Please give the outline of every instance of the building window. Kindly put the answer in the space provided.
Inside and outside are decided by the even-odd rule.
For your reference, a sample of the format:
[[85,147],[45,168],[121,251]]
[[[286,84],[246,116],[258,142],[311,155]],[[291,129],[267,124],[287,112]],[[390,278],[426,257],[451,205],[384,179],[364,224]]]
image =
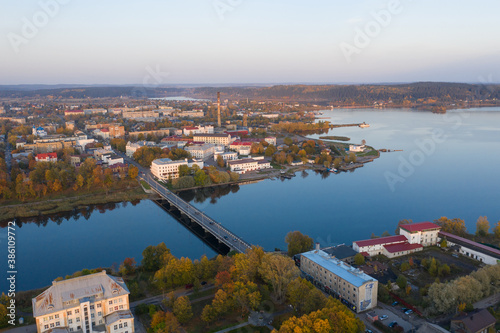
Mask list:
[[102,312],[99,311],[97,315],[100,316],[102,316]]
[[99,324],[102,324],[104,322],[101,320],[99,320]]
[[117,330],[118,328],[118,326],[116,325],[114,325],[114,330]]
[[51,323],[50,326],[50,328],[54,328],[54,323]]
[[91,318],[94,318],[94,313],[91,313]]
[[46,322],[48,321],[48,317],[44,317],[43,319],[45,323]]
[[69,328],[69,331],[72,332],[73,332],[73,328]]
[[72,324],[72,319],[68,319],[68,324]]
[[90,305],[90,309],[94,309],[94,305]]
[[44,325],[44,329],[48,329],[49,327],[49,325]]
[[99,302],[97,305],[97,308],[101,308],[101,304]]
[[60,322],[58,322],[60,321],[56,322],[56,326],[60,326]]
[[114,303],[116,304],[117,303],[117,299],[114,299]]
[[59,314],[55,314],[54,318],[55,317],[57,320],[59,318]]
[[109,303],[109,305],[112,305],[113,303],[114,302],[110,300]]
[[77,317],[76,320],[76,322],[80,322],[80,317]]
[[53,320],[55,318],[53,316],[49,316],[49,320]]
[[67,311],[67,315],[70,316],[68,315],[72,315],[72,311]]
[[123,327],[125,327],[129,326],[128,325],[127,321],[126,323],[125,321],[123,325],[125,326]]
[[119,309],[123,309],[123,305],[119,305]]
[[75,309],[75,314],[78,314],[79,313],[79,309]]
[[120,329],[124,327],[123,326],[120,322],[119,327]]

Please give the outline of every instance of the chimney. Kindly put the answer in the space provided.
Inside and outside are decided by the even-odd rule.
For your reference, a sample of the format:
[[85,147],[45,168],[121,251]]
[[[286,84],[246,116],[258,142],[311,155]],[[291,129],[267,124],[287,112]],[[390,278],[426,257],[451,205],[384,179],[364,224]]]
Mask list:
[[318,250],[320,250],[320,243],[316,243],[315,245],[316,245],[315,249]]
[[218,111],[217,109],[218,122],[218,126],[220,129],[221,125],[221,121],[220,104],[220,92],[217,92],[217,105]]

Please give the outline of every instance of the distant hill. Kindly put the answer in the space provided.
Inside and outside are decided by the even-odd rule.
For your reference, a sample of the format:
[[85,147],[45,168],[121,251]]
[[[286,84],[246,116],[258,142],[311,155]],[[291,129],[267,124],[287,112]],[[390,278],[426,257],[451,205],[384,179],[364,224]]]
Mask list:
[[201,87],[185,86],[149,88],[130,86],[78,86],[68,85],[50,86],[38,85],[0,86],[0,97],[30,97],[77,98],[94,98],[126,96],[136,98],[171,97],[179,96],[214,99],[218,90],[223,94],[223,98],[236,99],[250,98],[286,101],[351,103],[356,104],[371,104],[375,102],[392,100],[394,103],[413,102],[424,100],[436,100],[436,102],[452,102],[460,100],[478,101],[495,98],[500,100],[500,85],[489,85],[458,83],[419,82],[410,84],[380,85],[369,84],[351,85],[285,85],[263,86],[241,86]]

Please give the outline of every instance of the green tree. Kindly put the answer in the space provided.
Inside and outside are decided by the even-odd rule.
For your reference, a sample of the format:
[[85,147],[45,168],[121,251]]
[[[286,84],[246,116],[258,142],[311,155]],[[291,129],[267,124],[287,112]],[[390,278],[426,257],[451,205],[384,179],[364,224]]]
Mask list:
[[396,280],[396,283],[401,290],[405,290],[407,284],[407,280],[405,276],[401,275],[400,274]]
[[443,238],[440,244],[440,247],[443,248],[447,248],[447,240],[444,238]]
[[407,262],[403,262],[405,263],[402,263],[400,268],[401,272],[404,272],[410,269],[410,264]]
[[357,253],[354,257],[354,263],[359,266],[365,264],[365,258],[361,253]]
[[496,238],[499,239],[500,239],[500,221],[498,222],[497,222],[493,229],[493,232]]
[[188,165],[180,165],[178,168],[179,173],[179,177],[189,176],[191,172],[191,171]]
[[276,149],[273,145],[269,145],[265,150],[264,154],[265,154],[266,157],[270,157],[274,155],[276,151]]
[[288,233],[285,238],[285,242],[287,243],[288,247],[288,256],[292,257],[297,254],[311,250],[313,246],[313,239],[310,237],[301,233],[300,231],[294,231]]
[[284,144],[286,144],[288,146],[292,145],[293,141],[291,138],[287,137],[285,137],[284,140]]
[[190,188],[195,186],[195,181],[193,177],[189,176],[183,176],[185,177],[180,177],[173,180],[172,181],[172,186],[177,189],[186,188]]
[[134,259],[135,258],[126,258],[120,266],[119,270],[120,272],[123,276],[132,274],[133,272],[134,274],[135,268],[136,263]]
[[476,235],[485,237],[484,236],[488,235],[490,226],[489,221],[488,221],[486,216],[480,216],[477,221],[476,224]]
[[299,276],[300,272],[291,258],[278,254],[265,254],[262,259],[262,262],[258,270],[261,277],[271,288],[272,292],[271,293],[272,299],[279,304],[282,304],[285,300],[288,284]]
[[191,304],[188,297],[186,296],[181,296],[175,300],[173,307],[173,312],[180,323],[187,323],[193,316],[193,314]]
[[315,311],[321,309],[325,304],[327,299],[322,293],[321,291],[316,288],[309,282],[302,278],[298,277],[290,282],[287,287],[287,297],[288,303],[293,307],[295,315],[301,315]]
[[142,253],[143,258],[141,262],[142,264],[142,268],[148,271],[157,271],[160,267],[163,257],[166,253],[170,254],[170,251],[163,242],[155,246],[151,245],[146,248]]

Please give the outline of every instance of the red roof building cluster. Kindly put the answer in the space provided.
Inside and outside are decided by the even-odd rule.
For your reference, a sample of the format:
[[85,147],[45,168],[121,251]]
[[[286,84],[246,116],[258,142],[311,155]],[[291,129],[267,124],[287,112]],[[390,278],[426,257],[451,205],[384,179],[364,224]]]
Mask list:
[[396,235],[394,236],[383,237],[366,240],[357,241],[353,242],[356,243],[360,248],[363,247],[388,244],[393,243],[407,242],[407,238],[403,235]]
[[405,242],[401,242],[403,243],[399,243],[384,245],[384,248],[390,253],[396,253],[401,252],[410,251],[424,247],[420,244],[412,244]]
[[48,162],[57,161],[57,154],[55,153],[44,153],[42,154],[37,154],[35,158],[36,161],[41,161]]

